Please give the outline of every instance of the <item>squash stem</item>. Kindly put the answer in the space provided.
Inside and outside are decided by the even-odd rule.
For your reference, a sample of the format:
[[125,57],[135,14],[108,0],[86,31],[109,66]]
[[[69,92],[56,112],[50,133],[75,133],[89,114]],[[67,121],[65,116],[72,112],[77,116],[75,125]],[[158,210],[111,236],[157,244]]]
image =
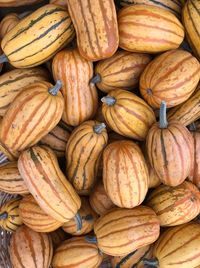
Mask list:
[[157,258],[153,258],[155,259],[144,259],[143,261],[144,265],[147,265],[151,267],[159,267],[159,262]]
[[97,238],[94,236],[85,236],[85,240],[90,243],[96,244],[97,242]]
[[8,59],[6,55],[4,54],[3,53],[0,57],[0,63],[3,63],[8,62]]
[[94,220],[93,216],[90,214],[89,214],[85,216],[82,216],[82,220],[89,221],[90,222]]
[[8,217],[8,213],[6,212],[4,212],[0,214],[0,220],[6,220]]
[[74,218],[75,218],[76,223],[77,227],[77,231],[80,231],[82,228],[82,218],[78,212],[77,213]]
[[160,111],[160,116],[159,127],[162,129],[167,128],[168,124],[167,120],[166,109],[167,109],[166,102],[164,101],[161,102]]
[[49,89],[49,93],[54,96],[56,96],[61,88],[62,87],[62,83],[61,80],[57,80],[56,85],[53,87]]
[[109,106],[113,106],[116,102],[116,99],[114,97],[110,96],[105,96],[107,97],[103,97],[101,100],[101,101]]
[[93,129],[96,134],[101,134],[103,129],[107,128],[105,127],[107,126],[103,123],[101,123],[99,124],[94,126]]
[[98,72],[90,81],[90,83],[95,84],[101,82],[101,80],[102,80],[100,75]]

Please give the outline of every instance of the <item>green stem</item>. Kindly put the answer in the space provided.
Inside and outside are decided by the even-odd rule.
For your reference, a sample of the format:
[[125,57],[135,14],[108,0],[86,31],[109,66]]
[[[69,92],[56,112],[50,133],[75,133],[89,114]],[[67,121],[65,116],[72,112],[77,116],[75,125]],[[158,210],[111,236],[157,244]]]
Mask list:
[[53,87],[49,89],[49,93],[54,96],[56,96],[61,88],[62,86],[62,82],[59,80],[57,80],[56,85]]
[[3,53],[0,57],[0,63],[3,63],[8,62],[8,59],[6,55],[4,54]]
[[113,106],[116,102],[116,99],[114,97],[110,96],[105,96],[107,97],[103,97],[101,100],[101,101],[109,106]]
[[97,242],[97,238],[94,236],[85,236],[85,240],[90,243],[96,244]]
[[107,128],[106,127],[105,123],[101,123],[99,124],[94,126],[93,129],[96,134],[101,134],[103,129]]
[[74,218],[75,218],[76,223],[77,227],[77,231],[80,231],[82,228],[82,219],[79,213],[77,211],[77,213]]
[[166,111],[167,109],[166,102],[164,101],[161,102],[160,111],[160,116],[159,120],[160,119],[159,123],[159,127],[162,129],[167,128],[168,125]]
[[159,266],[159,262],[157,258],[153,258],[155,259],[144,259],[143,261],[144,265],[147,265],[151,267],[155,267],[158,268]]
[[102,80],[100,75],[98,72],[90,81],[90,83],[95,84],[101,82],[101,80]]
[[0,220],[6,220],[8,217],[8,213],[6,212],[4,212],[0,214]]

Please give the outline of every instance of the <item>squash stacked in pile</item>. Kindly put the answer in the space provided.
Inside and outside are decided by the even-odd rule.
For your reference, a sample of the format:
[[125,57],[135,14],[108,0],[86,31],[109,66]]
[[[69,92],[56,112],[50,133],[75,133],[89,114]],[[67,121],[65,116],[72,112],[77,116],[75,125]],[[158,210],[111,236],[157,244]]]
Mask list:
[[[129,267],[192,268],[200,267],[200,224],[198,218],[200,211],[200,136],[198,119],[200,119],[200,0],[188,0],[187,2],[163,0],[123,0],[119,1],[109,0],[52,0],[48,5],[40,1],[18,1],[0,0],[0,8],[25,6],[26,12],[22,14],[10,13],[3,17],[0,24],[1,51],[0,58],[1,69],[0,82],[0,190],[12,195],[8,202],[4,202],[0,209],[0,227],[12,234],[9,249],[11,263],[14,268],[26,268],[30,267],[45,268],[90,268],[104,267],[129,268]],[[31,5],[40,2],[40,7],[33,11]]]

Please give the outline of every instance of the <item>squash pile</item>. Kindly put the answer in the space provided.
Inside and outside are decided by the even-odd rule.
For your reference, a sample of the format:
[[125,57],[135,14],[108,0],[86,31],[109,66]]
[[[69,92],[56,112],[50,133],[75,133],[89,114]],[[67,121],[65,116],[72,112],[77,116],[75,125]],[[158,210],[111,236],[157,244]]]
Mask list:
[[0,191],[10,194],[9,201],[4,202],[0,208],[0,228],[12,234],[8,252],[13,268],[26,268],[30,267],[45,268],[95,268],[102,267],[125,268],[143,268],[147,267],[168,268],[196,268],[200,266],[200,103],[200,0],[177,1],[159,0],[72,0],[30,1],[0,0],[0,15],[2,10],[16,12],[18,6],[24,6],[25,13],[7,13],[1,17],[0,29]]

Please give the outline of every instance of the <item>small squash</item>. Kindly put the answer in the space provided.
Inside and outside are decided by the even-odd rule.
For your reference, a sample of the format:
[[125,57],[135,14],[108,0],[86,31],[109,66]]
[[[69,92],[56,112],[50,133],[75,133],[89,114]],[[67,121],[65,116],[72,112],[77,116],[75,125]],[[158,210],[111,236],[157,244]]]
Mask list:
[[0,227],[7,231],[12,232],[16,231],[18,227],[22,225],[23,223],[21,218],[19,214],[19,210],[20,198],[14,198],[4,203],[0,208]]
[[105,119],[110,128],[119,134],[126,137],[131,138],[138,140],[145,140],[148,131],[151,126],[155,121],[155,115],[153,111],[149,105],[147,105],[145,101],[137,96],[131,92],[124,90],[112,90],[107,96],[102,98],[103,105],[102,108],[102,112]]
[[49,268],[52,259],[53,251],[52,243],[51,238],[48,234],[42,233],[38,233],[23,225],[15,232],[11,238],[10,245],[10,255],[12,266],[16,268],[30,267],[45,268]]
[[105,128],[106,127],[104,123],[100,123],[96,121],[86,121],[76,128],[72,133],[68,141],[66,149],[66,170],[67,176],[69,180],[72,184],[78,193],[82,195],[89,195],[96,181],[97,172],[98,172],[99,161],[103,150],[107,144],[108,137],[107,132]]
[[58,5],[63,7],[67,9],[68,4],[68,0],[50,0],[50,4]]
[[7,33],[14,27],[18,24],[20,20],[17,13],[10,13],[7,15],[1,20],[0,25],[0,38],[2,39],[5,35]]

